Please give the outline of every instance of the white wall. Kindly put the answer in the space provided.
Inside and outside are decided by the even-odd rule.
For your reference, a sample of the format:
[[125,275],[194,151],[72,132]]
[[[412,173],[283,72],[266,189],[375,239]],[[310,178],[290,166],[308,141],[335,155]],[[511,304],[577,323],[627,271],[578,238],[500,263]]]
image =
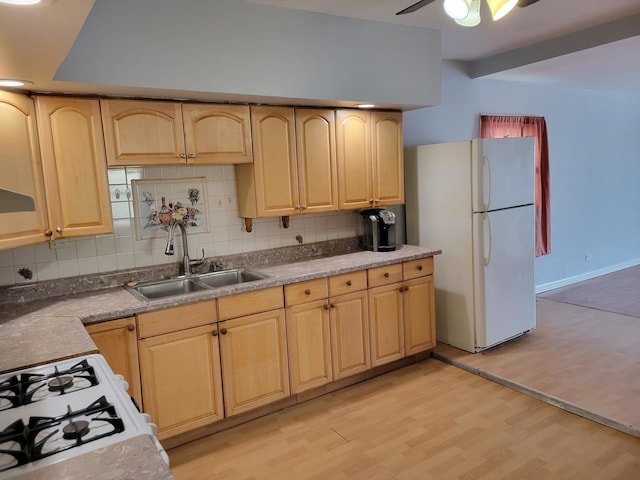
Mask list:
[[249,3],[241,0],[98,0],[91,11],[72,49],[56,74],[55,79],[126,87],[142,87],[191,91],[337,101],[372,102],[377,104],[434,105],[440,100],[440,31],[350,18]]
[[[632,264],[640,263],[640,94],[598,91],[478,79],[470,80],[459,62],[443,62],[442,102],[439,106],[406,112],[404,116],[405,145],[414,145],[471,139],[479,136],[479,115],[483,113],[526,114],[546,117],[550,155],[551,221],[551,254],[536,258],[536,285],[561,284]],[[591,254],[591,260],[585,260],[585,254]]]

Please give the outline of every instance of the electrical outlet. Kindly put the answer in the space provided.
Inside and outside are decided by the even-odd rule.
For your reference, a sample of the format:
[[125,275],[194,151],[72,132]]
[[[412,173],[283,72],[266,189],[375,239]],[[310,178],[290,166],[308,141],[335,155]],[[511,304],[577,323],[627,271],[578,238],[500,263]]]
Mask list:
[[587,262],[592,260],[592,254],[588,252],[586,252],[584,257]]
[[71,245],[72,244],[72,240],[64,238],[60,238],[58,239],[54,239],[50,240],[49,245],[50,249],[54,250],[56,249],[65,248]]

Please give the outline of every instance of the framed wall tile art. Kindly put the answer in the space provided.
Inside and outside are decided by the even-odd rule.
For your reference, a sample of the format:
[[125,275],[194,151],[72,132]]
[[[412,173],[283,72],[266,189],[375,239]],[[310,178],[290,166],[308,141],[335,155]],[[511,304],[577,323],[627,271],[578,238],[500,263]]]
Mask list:
[[209,220],[206,190],[206,177],[192,177],[192,178],[174,179],[165,180],[157,179],[132,180],[131,185],[133,193],[133,205],[136,236],[138,240],[162,236],[166,235],[172,220],[179,220],[183,221],[188,232],[198,233],[209,232]]

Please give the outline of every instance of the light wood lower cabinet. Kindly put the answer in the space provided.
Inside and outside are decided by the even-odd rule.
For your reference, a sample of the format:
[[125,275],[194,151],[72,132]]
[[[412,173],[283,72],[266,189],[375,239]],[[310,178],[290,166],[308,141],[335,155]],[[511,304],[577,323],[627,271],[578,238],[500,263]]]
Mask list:
[[385,364],[403,357],[424,351],[435,347],[435,318],[434,303],[433,258],[426,258],[418,260],[374,268],[368,271],[370,285],[381,285],[369,289],[369,301],[371,328],[371,353],[373,366]]
[[290,395],[287,358],[284,309],[274,310],[226,321],[219,322],[223,385],[226,416],[228,417],[277,401]]
[[121,319],[89,325],[86,328],[100,353],[104,356],[114,373],[122,375],[129,384],[128,394],[134,399],[141,410],[143,407],[141,393],[138,350],[135,317]]
[[158,427],[158,438],[163,439],[220,420],[224,417],[219,350],[216,325],[209,325],[143,339],[139,343],[140,362],[144,403],[144,411],[150,415]]
[[330,298],[330,322],[333,371],[334,380],[336,380],[368,370],[371,366],[370,355],[369,330],[369,323],[366,291],[360,291]]
[[158,438],[164,439],[222,419],[224,415],[217,325],[216,302],[212,300],[138,314],[138,325],[140,370],[144,410],[158,426]]

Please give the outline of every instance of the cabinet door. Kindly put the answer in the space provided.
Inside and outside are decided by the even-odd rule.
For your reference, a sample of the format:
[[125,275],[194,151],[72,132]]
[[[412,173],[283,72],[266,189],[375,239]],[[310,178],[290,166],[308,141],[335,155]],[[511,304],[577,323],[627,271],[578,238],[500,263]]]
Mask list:
[[144,339],[139,341],[140,364],[144,410],[158,426],[158,438],[163,439],[223,419],[223,410],[219,352],[216,326],[210,325]]
[[300,204],[302,213],[313,213],[329,211],[336,211],[338,207],[336,151],[335,136],[335,114],[334,110],[309,109],[295,109],[296,125],[296,150],[298,166]]
[[179,103],[130,100],[120,100],[102,99],[101,105],[104,128],[106,153],[109,166],[145,165],[186,164],[186,154],[181,107]]
[[40,153],[36,127],[35,110],[32,99],[27,96],[0,91],[0,170],[6,174],[0,176],[0,187],[33,198],[35,211],[0,212],[0,250],[46,241],[45,231],[47,227],[46,210]]
[[369,301],[371,351],[372,367],[403,358],[405,354],[405,346],[403,312],[403,289],[402,282],[370,289],[368,293]]
[[369,326],[366,291],[362,291],[330,298],[330,317],[333,375],[336,380],[370,369]]
[[138,352],[135,319],[131,317],[122,319],[95,324],[87,326],[87,330],[99,351],[106,359],[114,373],[122,375],[129,384],[128,392],[142,410],[143,406],[141,394]]
[[336,110],[336,117],[337,127],[336,134],[339,189],[338,193],[340,209],[354,209],[371,207],[373,201],[371,159],[371,119],[370,112],[353,110]]
[[187,158],[187,164],[228,164],[249,163],[253,162],[250,126],[250,113],[248,105],[182,104],[182,110]]
[[43,156],[43,166],[50,221],[54,236],[67,237],[84,236],[111,233],[113,229],[101,119],[98,100],[61,97],[38,97],[36,102],[41,147]]
[[329,383],[332,379],[331,353],[328,303],[326,299],[286,308],[286,316],[287,338],[290,376],[292,393],[297,393]]
[[268,404],[286,397],[290,395],[288,366],[287,361],[284,310],[280,309],[220,322],[220,341],[225,410],[228,417]]
[[413,354],[436,347],[435,312],[434,287],[433,276],[426,276],[403,282],[405,287],[403,294],[405,325],[405,349],[407,355]]
[[404,204],[404,189],[402,119],[402,112],[372,112],[373,141],[372,146],[372,173],[374,204],[378,206]]
[[255,191],[258,217],[281,216],[287,216],[297,213],[296,207],[299,203],[298,192],[298,178],[294,130],[294,109],[289,107],[251,106],[252,135],[254,144],[254,159]]

